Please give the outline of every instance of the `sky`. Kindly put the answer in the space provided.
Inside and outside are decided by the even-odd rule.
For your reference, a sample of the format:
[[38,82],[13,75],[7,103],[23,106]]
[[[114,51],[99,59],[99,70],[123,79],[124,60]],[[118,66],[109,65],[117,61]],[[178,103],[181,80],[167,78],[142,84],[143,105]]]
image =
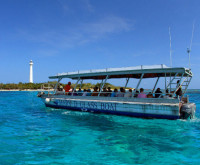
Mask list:
[[[45,82],[49,81],[48,77],[58,73],[82,70],[112,68],[146,65],[164,64],[170,67],[170,50],[169,27],[171,32],[172,67],[189,67],[187,49],[191,43],[193,24],[194,26],[194,32],[191,53],[191,68],[194,75],[189,88],[199,88],[200,76],[200,70],[199,66],[200,56],[200,0],[97,0],[0,0],[0,83],[10,83],[29,82],[29,61],[33,59],[33,71],[34,75],[33,79],[35,83]],[[125,80],[114,81],[116,85],[124,84]],[[152,83],[146,83],[146,87]]]

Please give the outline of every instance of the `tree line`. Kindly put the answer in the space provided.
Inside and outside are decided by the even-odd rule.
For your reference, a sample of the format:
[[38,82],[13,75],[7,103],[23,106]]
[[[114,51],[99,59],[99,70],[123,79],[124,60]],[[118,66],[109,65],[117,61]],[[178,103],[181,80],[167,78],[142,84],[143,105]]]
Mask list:
[[[25,90],[30,89],[35,90],[40,89],[45,86],[48,87],[49,84],[52,89],[56,84],[58,82],[54,81],[50,81],[52,82],[40,83],[25,83],[19,82],[18,84],[14,83],[9,83],[3,84],[5,83],[0,83],[0,89],[5,90]],[[93,83],[83,83],[81,87],[83,89],[88,89],[90,88],[99,87],[100,89],[101,83],[91,84]],[[121,87],[119,86],[115,86],[109,83],[105,83],[104,87],[110,87],[114,89],[115,88],[119,89]],[[74,88],[76,84],[71,83],[71,88]],[[63,86],[63,87],[67,84],[59,84],[59,86]],[[80,88],[80,84],[78,84],[76,88]]]
[[7,84],[0,83],[0,89],[7,90],[12,90],[16,89],[19,90],[34,89],[40,89],[42,84],[44,83],[21,83],[21,82],[17,84],[13,83],[5,83]]

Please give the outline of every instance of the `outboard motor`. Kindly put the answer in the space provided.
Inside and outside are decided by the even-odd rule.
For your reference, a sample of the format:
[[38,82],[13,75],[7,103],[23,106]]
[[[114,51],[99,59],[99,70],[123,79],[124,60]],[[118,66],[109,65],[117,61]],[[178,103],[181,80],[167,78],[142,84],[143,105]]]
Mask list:
[[181,107],[180,114],[181,114],[180,118],[183,119],[189,119],[187,118],[191,119],[195,117],[194,116],[196,109],[196,105],[193,103],[186,103],[188,104],[183,104]]

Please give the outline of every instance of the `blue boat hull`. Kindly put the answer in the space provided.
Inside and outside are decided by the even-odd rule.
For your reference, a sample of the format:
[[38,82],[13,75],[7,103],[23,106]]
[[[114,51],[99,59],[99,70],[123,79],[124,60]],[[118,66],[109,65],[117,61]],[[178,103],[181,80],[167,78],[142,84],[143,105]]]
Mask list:
[[66,109],[70,110],[86,112],[99,113],[111,114],[118,115],[129,116],[143,118],[150,118],[167,119],[171,119],[173,120],[181,118],[178,116],[169,115],[151,114],[139,113],[131,112],[117,111],[107,110],[103,110],[91,108],[87,108],[87,109],[79,107],[75,107],[60,105],[54,105],[45,103],[46,107],[50,107],[60,109]]

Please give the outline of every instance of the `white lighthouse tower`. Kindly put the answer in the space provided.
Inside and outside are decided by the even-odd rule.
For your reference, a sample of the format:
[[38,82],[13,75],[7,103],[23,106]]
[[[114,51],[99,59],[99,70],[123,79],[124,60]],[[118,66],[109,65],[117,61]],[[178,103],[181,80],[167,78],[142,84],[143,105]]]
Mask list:
[[30,64],[30,72],[29,83],[33,83],[33,64],[32,59],[29,64]]

